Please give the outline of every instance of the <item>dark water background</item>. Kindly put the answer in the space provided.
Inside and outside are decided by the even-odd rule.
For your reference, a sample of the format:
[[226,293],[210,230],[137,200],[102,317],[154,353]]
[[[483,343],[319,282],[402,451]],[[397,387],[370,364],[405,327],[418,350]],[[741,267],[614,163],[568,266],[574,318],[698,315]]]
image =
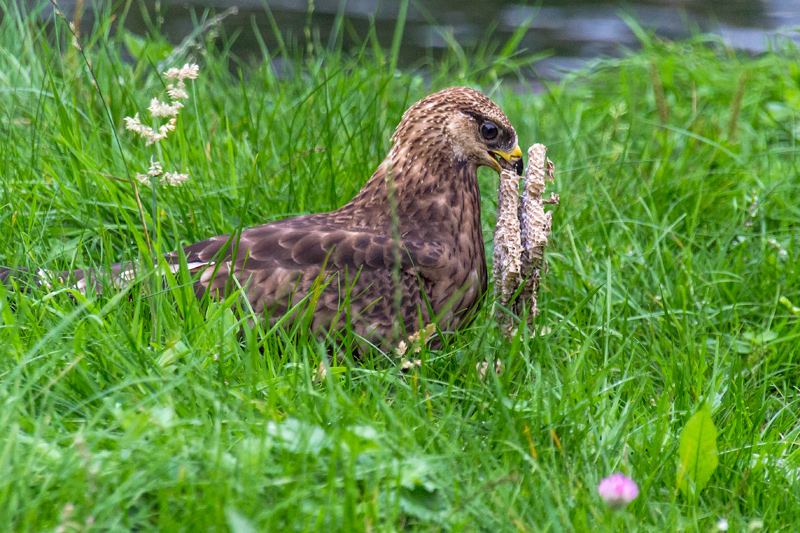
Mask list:
[[[520,46],[530,52],[549,51],[553,55],[537,64],[537,72],[545,78],[557,78],[560,72],[578,67],[589,59],[604,55],[619,56],[627,49],[636,47],[639,40],[621,15],[628,14],[646,29],[671,39],[685,37],[697,30],[719,34],[733,47],[754,53],[765,51],[776,38],[785,37],[800,42],[800,0],[633,0],[627,3],[578,0],[546,0],[531,7],[515,1],[445,0],[414,0],[409,4],[400,56],[400,66],[412,66],[419,57],[447,46],[448,34],[463,47],[475,46],[491,32],[492,38],[503,43],[522,25],[528,25]],[[227,12],[221,23],[227,36],[239,32],[231,51],[245,59],[261,57],[256,31],[269,49],[274,51],[278,41],[270,23],[269,11],[287,42],[304,43],[309,28],[326,45],[339,16],[344,22],[341,33],[346,45],[361,44],[373,26],[380,44],[389,49],[402,2],[398,0],[188,0],[132,0],[126,21],[129,30],[142,34],[155,27],[177,45],[194,30],[197,21]],[[82,26],[85,31],[93,23],[93,0],[85,0]],[[60,0],[59,7],[71,18],[77,0]],[[27,0],[29,8],[48,3],[43,0]],[[46,6],[42,14],[46,16],[53,9]],[[125,2],[118,2],[118,11],[122,11]]]

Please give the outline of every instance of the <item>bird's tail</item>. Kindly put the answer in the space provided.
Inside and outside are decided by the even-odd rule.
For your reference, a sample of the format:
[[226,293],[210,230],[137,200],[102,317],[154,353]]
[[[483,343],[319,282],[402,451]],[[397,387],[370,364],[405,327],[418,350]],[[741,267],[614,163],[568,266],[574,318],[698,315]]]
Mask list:
[[90,288],[97,293],[101,293],[104,287],[112,286],[118,288],[128,286],[135,278],[137,272],[132,263],[118,263],[102,269],[82,269],[67,271],[50,271],[42,269],[14,268],[0,267],[0,282],[7,288],[14,288],[26,292],[38,287],[52,287],[56,285],[74,289],[84,294]]

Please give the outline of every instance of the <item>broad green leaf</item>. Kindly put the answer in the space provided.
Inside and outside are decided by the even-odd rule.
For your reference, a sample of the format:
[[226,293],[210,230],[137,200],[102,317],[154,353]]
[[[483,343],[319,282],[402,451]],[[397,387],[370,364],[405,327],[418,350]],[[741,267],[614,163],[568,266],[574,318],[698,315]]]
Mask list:
[[778,338],[778,333],[768,330],[760,332],[746,332],[741,335],[746,340],[754,344],[761,345],[768,343]]
[[288,418],[281,422],[269,421],[266,427],[268,437],[272,439],[271,444],[276,447],[292,453],[305,453],[311,455],[318,455],[325,449],[330,449],[333,444],[330,438],[321,427],[293,418]]
[[677,483],[680,490],[688,497],[695,497],[704,488],[718,464],[718,452],[716,442],[717,432],[710,414],[708,405],[704,404],[688,421],[681,434],[679,449],[680,464],[678,468]]
[[401,463],[400,480],[400,507],[406,514],[415,517],[424,522],[435,522],[441,520],[447,511],[448,507],[433,474],[436,467],[428,459],[421,457],[411,457]]

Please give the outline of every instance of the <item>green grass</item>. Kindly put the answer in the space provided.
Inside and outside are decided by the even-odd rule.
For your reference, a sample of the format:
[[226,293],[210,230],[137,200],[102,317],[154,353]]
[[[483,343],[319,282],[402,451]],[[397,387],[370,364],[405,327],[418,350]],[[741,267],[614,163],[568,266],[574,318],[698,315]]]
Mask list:
[[[152,274],[130,289],[82,298],[62,289],[0,294],[0,516],[3,530],[97,530],[248,529],[303,531],[711,531],[722,516],[739,532],[761,519],[766,531],[794,530],[800,518],[800,261],[800,182],[796,144],[800,133],[800,53],[790,46],[755,58],[741,57],[707,37],[669,44],[642,35],[642,51],[620,60],[603,60],[536,95],[522,89],[529,57],[510,46],[480,53],[456,49],[398,73],[388,67],[397,60],[364,35],[364,49],[296,45],[290,36],[259,65],[246,64],[226,52],[230,37],[203,37],[184,54],[161,63],[174,49],[156,34],[139,43],[100,16],[95,34],[80,37],[87,59],[73,48],[63,20],[47,29],[4,0],[0,37],[0,263],[10,266],[85,267],[147,256],[144,226],[159,251],[293,214],[334,209],[351,199],[387,151],[390,134],[407,106],[434,90],[461,83],[481,88],[500,104],[516,127],[523,146],[544,142],[557,169],[554,190],[560,193],[538,323],[553,333],[533,339],[524,331],[510,343],[502,338],[487,306],[475,324],[440,351],[421,351],[422,368],[403,372],[396,357],[375,351],[355,363],[347,352],[320,384],[312,376],[330,349],[303,331],[266,330],[250,321],[236,294],[225,305],[201,306],[179,278],[164,289]],[[142,111],[165,87],[158,73],[193,57],[202,67],[174,134],[154,150],[124,129],[123,117]],[[706,401],[718,431],[719,466],[696,500],[676,491],[680,431]],[[144,224],[129,177],[147,169],[151,155],[192,177],[183,187],[141,191]],[[597,482],[617,470],[636,480],[642,493],[625,511],[611,513],[596,493]],[[498,177],[482,169],[484,237],[490,248]],[[479,380],[475,364],[500,359],[503,373]],[[121,59],[125,41],[134,61]]]

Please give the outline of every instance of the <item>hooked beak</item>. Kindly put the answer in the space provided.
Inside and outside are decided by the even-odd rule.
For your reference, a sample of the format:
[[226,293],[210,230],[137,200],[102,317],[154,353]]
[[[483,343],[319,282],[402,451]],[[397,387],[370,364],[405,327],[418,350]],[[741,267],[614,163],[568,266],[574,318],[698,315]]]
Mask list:
[[499,174],[502,169],[499,162],[499,158],[501,158],[507,162],[512,164],[519,174],[519,169],[520,165],[514,165],[514,163],[520,162],[522,158],[522,152],[518,144],[510,153],[499,150],[491,150],[489,153],[497,157],[497,159],[492,157],[493,167]]

